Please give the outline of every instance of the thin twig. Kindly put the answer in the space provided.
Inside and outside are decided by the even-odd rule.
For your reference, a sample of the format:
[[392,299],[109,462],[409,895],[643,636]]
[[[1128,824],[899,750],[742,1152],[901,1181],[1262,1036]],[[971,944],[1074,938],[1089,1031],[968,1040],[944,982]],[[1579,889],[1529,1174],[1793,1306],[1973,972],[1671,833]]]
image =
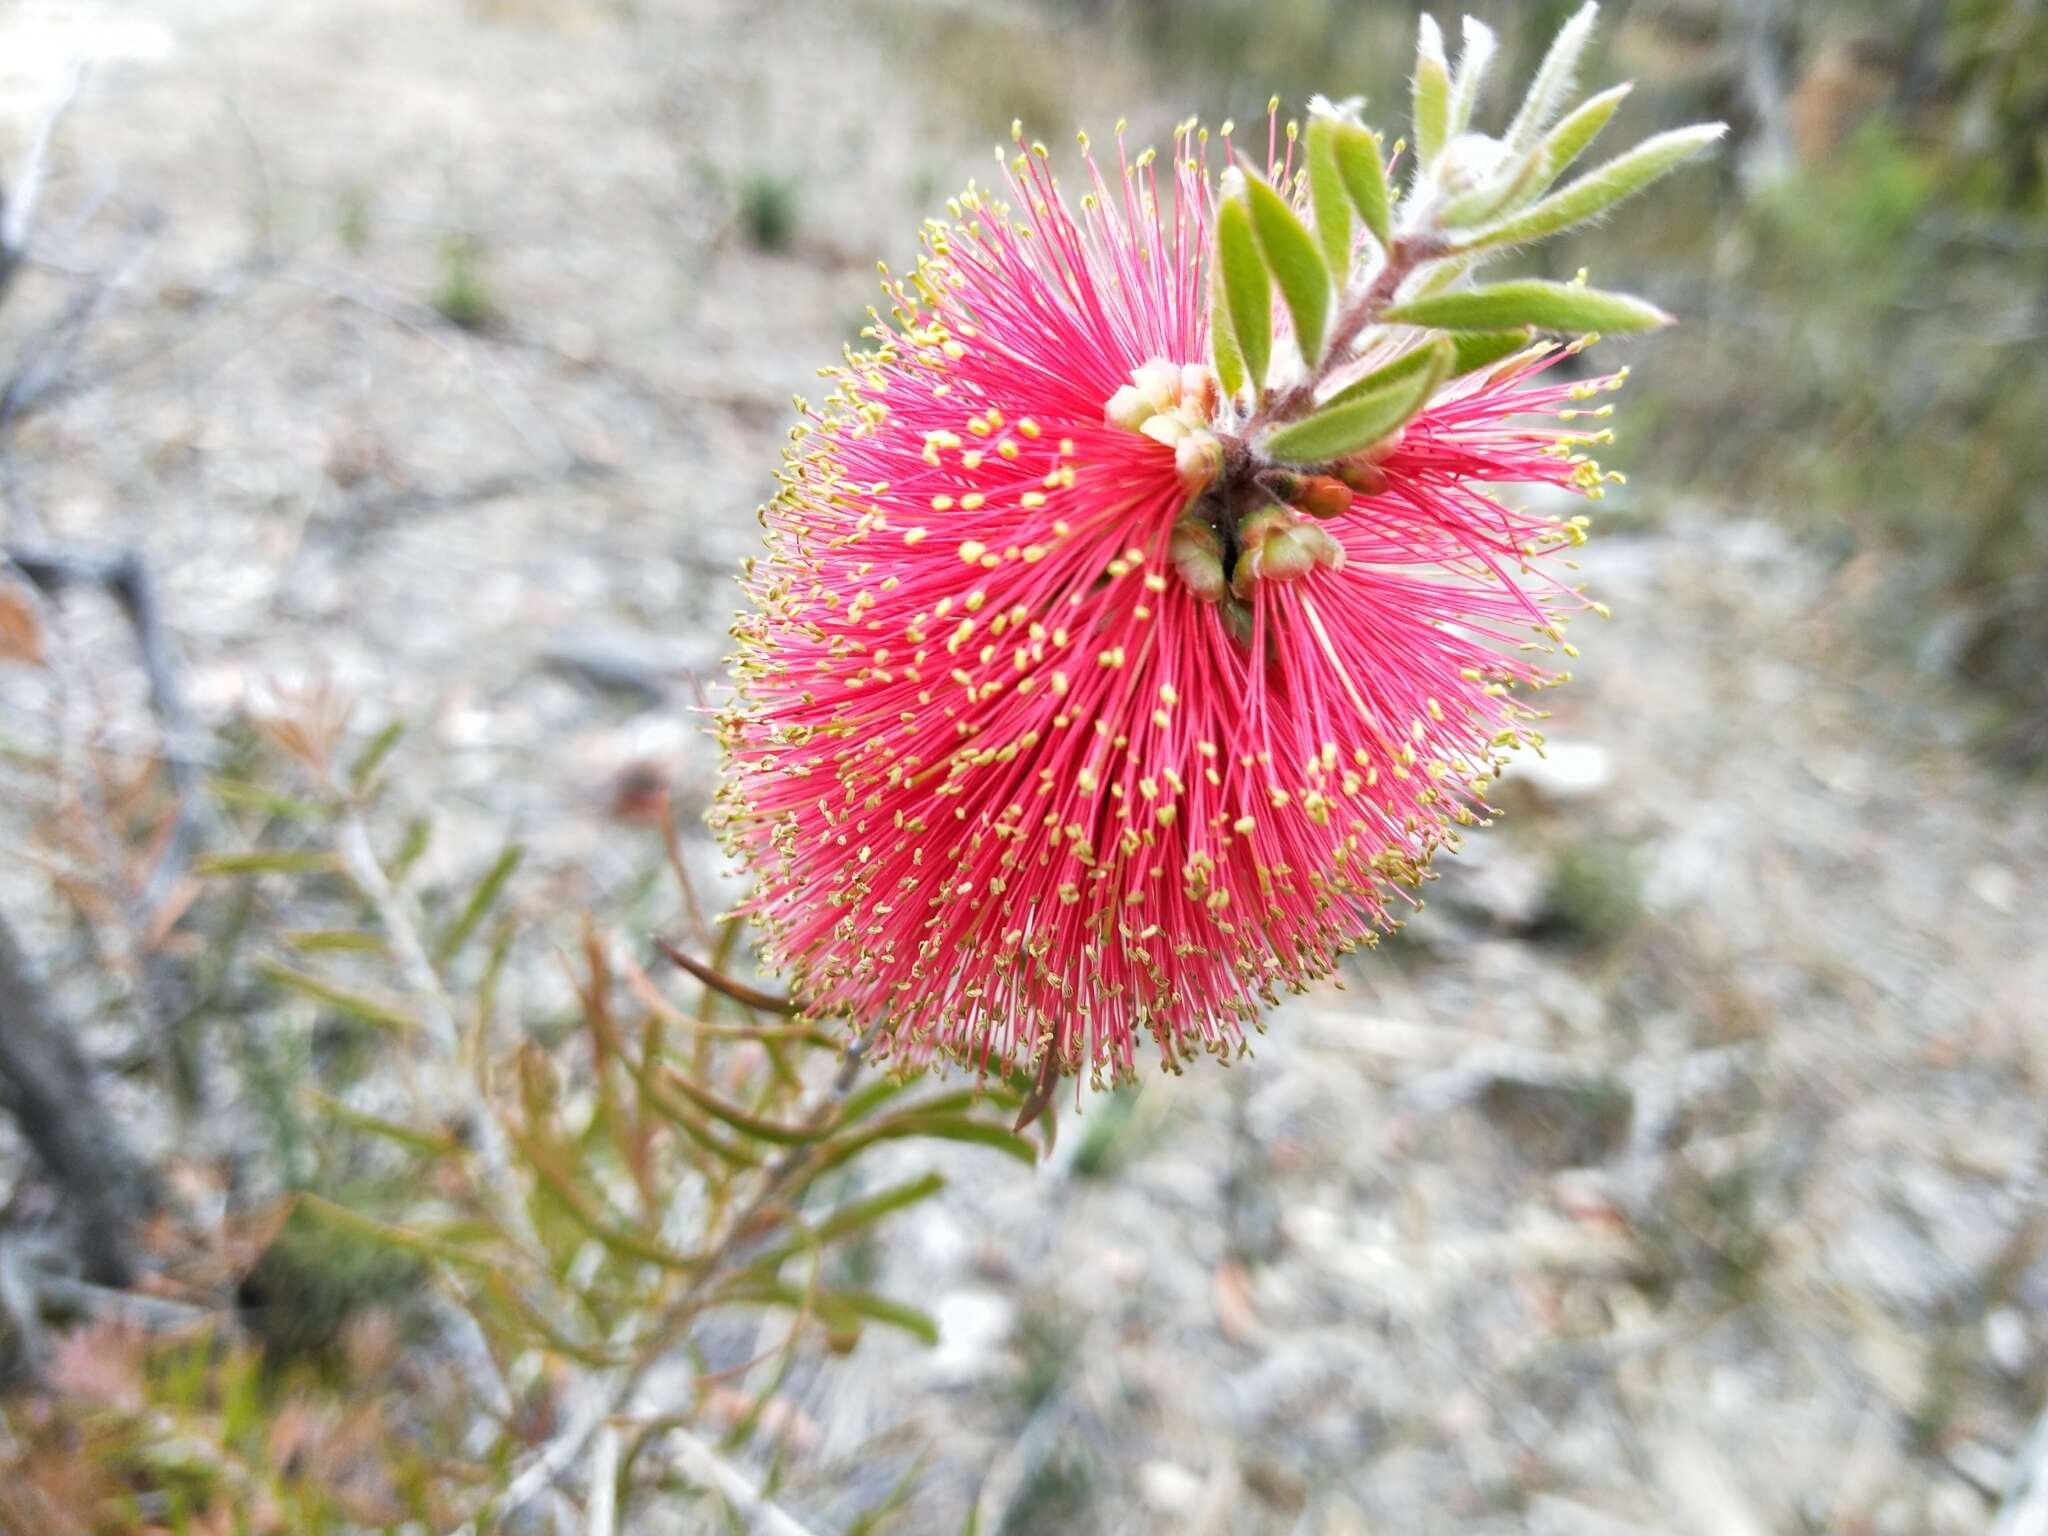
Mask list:
[[769,1536],[814,1536],[811,1531],[766,1497],[742,1474],[717,1454],[714,1448],[682,1428],[671,1428],[666,1433],[684,1470],[697,1481],[717,1492],[741,1518]]
[[46,595],[54,598],[68,587],[91,586],[105,590],[119,606],[133,633],[150,698],[163,735],[163,756],[171,778],[175,802],[171,833],[145,882],[139,899],[150,916],[185,872],[206,804],[196,749],[197,735],[185,706],[153,582],[146,563],[132,550],[110,555],[87,555],[72,551],[9,549],[0,555]]
[[75,64],[60,95],[38,123],[10,195],[0,195],[0,298],[6,291],[25,256],[46,175],[50,148],[58,122],[79,94],[87,74],[85,66]]
[[620,1434],[615,1425],[608,1423],[597,1432],[592,1449],[591,1488],[587,1511],[586,1536],[614,1536],[617,1517],[617,1481],[621,1450]]

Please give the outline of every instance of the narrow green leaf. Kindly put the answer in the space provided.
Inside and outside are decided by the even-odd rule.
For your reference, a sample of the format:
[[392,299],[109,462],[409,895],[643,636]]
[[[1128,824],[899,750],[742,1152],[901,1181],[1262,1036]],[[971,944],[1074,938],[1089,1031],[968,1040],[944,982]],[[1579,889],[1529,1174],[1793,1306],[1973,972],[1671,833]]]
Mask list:
[[770,1274],[796,1253],[849,1237],[891,1214],[939,1193],[946,1186],[943,1176],[929,1172],[919,1178],[894,1185],[870,1197],[839,1208],[807,1234],[796,1236],[754,1257],[747,1267]]
[[433,1261],[464,1267],[491,1270],[495,1261],[483,1253],[475,1253],[375,1219],[316,1195],[301,1194],[296,1197],[298,1205],[309,1213],[353,1235]]
[[1292,319],[1296,342],[1305,361],[1312,365],[1319,359],[1331,302],[1331,278],[1315,240],[1284,197],[1263,180],[1247,173],[1244,181],[1257,245],[1281,292]]
[[1221,260],[1212,257],[1209,274],[1209,291],[1211,359],[1226,399],[1235,399],[1246,382],[1246,366],[1235,335],[1224,291]]
[[1421,409],[1448,373],[1454,349],[1447,338],[1437,337],[1418,351],[1425,360],[1392,382],[1323,409],[1304,420],[1272,433],[1265,441],[1263,449],[1277,461],[1299,464],[1326,463],[1367,447],[1405,423]]
[[1333,135],[1333,159],[1344,189],[1363,222],[1384,250],[1392,248],[1390,201],[1380,144],[1377,138],[1365,129],[1354,124],[1338,124]]
[[1503,331],[1457,332],[1452,335],[1455,353],[1451,371],[1451,377],[1460,377],[1486,367],[1525,350],[1535,341],[1535,334],[1531,328],[1522,327]]
[[314,929],[310,930],[286,930],[281,934],[282,943],[299,953],[327,953],[340,952],[384,954],[388,947],[384,937],[355,929]]
[[1535,189],[1538,194],[1553,183],[1595,139],[1634,87],[1625,83],[1591,97],[1558,122],[1545,137],[1538,152],[1543,168]]
[[411,1031],[418,1027],[415,1019],[388,1003],[275,961],[266,960],[257,964],[257,971],[268,980],[379,1028]]
[[355,759],[349,770],[349,780],[352,790],[359,794],[363,793],[378,770],[405,733],[405,724],[401,721],[392,721],[376,734]]
[[354,1108],[317,1089],[305,1089],[307,1100],[325,1114],[354,1130],[392,1143],[419,1154],[439,1158],[453,1158],[461,1155],[462,1147],[455,1137],[443,1131],[422,1131]]
[[1656,135],[1519,213],[1476,231],[1457,242],[1462,251],[1509,245],[1544,238],[1592,218],[1641,191],[1715,143],[1725,134],[1726,125],[1718,123],[1690,127]]
[[932,1172],[887,1188],[862,1200],[838,1208],[814,1229],[813,1238],[820,1243],[836,1241],[852,1235],[889,1215],[938,1194],[946,1186],[943,1176]]
[[935,1346],[939,1341],[939,1331],[935,1320],[922,1310],[870,1292],[828,1292],[821,1300],[824,1308],[843,1311],[912,1335],[928,1346]]
[[826,1327],[839,1331],[854,1331],[860,1319],[872,1320],[907,1332],[929,1344],[938,1343],[937,1323],[925,1312],[871,1293],[847,1291],[822,1291],[813,1293],[802,1287],[748,1276],[720,1290],[710,1299],[713,1305],[762,1304],[803,1311],[807,1306]]
[[1467,16],[1462,19],[1463,41],[1457,71],[1451,86],[1446,127],[1447,137],[1454,138],[1468,131],[1477,102],[1479,90],[1496,51],[1497,39],[1492,29],[1475,18]]
[[1217,215],[1218,259],[1226,310],[1238,352],[1255,394],[1264,388],[1271,347],[1271,279],[1258,248],[1248,209],[1236,197],[1224,200]]
[[1030,1166],[1037,1162],[1037,1144],[1005,1126],[965,1114],[913,1108],[870,1123],[866,1128],[822,1150],[803,1173],[806,1181],[846,1162],[869,1146],[885,1140],[925,1137],[980,1145],[1005,1153]]
[[1440,30],[1434,18],[1426,13],[1419,19],[1417,60],[1412,83],[1414,146],[1419,170],[1427,172],[1446,143],[1450,92],[1450,75]]
[[[1526,327],[1507,331],[1453,333],[1450,338],[1454,349],[1445,378],[1461,377],[1527,348],[1534,341],[1534,332]],[[1433,341],[1413,348],[1348,385],[1322,402],[1325,408],[1374,393],[1437,364]]]
[[713,1118],[748,1136],[782,1145],[807,1145],[818,1141],[826,1132],[826,1128],[772,1121],[743,1111],[695,1082],[684,1072],[671,1067],[660,1070],[665,1086],[672,1088]]
[[1512,148],[1530,147],[1569,99],[1577,66],[1589,39],[1598,11],[1596,0],[1588,0],[1558,32],[1534,76],[1529,89],[1504,138]]
[[1340,290],[1349,278],[1352,252],[1351,208],[1338,162],[1342,129],[1347,126],[1331,116],[1313,115],[1307,130],[1307,165],[1316,236],[1332,278]]
[[431,817],[419,816],[408,820],[400,848],[390,863],[389,874],[391,883],[395,886],[403,884],[420,858],[424,855],[430,845],[433,832]]
[[1437,365],[1436,351],[1432,342],[1424,342],[1356,380],[1322,402],[1323,409],[1379,391]]
[[1422,277],[1410,299],[1443,292],[1462,280],[1476,264],[1476,258],[1457,257],[1430,262],[1422,270]]
[[280,794],[256,783],[221,777],[209,781],[209,788],[216,798],[228,805],[254,809],[279,818],[300,821],[320,821],[328,819],[330,812],[325,806]]
[[1670,323],[1671,316],[1642,300],[1565,283],[1532,279],[1515,281],[1420,298],[1388,308],[1381,317],[1385,321],[1454,330],[1499,330],[1522,326],[1560,333],[1641,331]]
[[436,946],[434,957],[436,964],[444,965],[456,955],[495,904],[506,883],[517,868],[523,856],[523,848],[515,843],[504,849],[474,889],[467,903]]
[[209,855],[194,861],[193,871],[202,876],[249,876],[267,874],[301,875],[332,872],[338,867],[334,854],[319,850],[254,850],[245,852]]

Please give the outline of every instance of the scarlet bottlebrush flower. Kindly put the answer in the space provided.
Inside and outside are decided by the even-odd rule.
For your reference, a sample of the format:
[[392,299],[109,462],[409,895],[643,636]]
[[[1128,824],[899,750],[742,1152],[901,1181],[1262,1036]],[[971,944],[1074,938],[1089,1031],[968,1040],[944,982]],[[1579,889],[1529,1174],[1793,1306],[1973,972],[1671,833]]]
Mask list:
[[[1170,1070],[1199,1051],[1232,1054],[1280,991],[1301,989],[1392,925],[1438,851],[1489,814],[1484,793],[1509,751],[1538,739],[1519,691],[1560,680],[1538,659],[1564,647],[1561,610],[1584,604],[1556,570],[1585,524],[1515,507],[1487,487],[1538,484],[1599,495],[1579,403],[1620,380],[1555,381],[1551,366],[1581,346],[1535,343],[1527,330],[1427,342],[1414,325],[1381,322],[1445,246],[1444,225],[1420,214],[1411,242],[1344,239],[1332,324],[1318,339],[1266,223],[1258,235],[1288,307],[1268,337],[1212,335],[1211,295],[1232,280],[1229,229],[1213,279],[1212,226],[1237,184],[1218,189],[1207,133],[1177,130],[1170,166],[1123,149],[1106,176],[1082,142],[1086,193],[1071,205],[1035,144],[1009,161],[1003,198],[970,191],[926,235],[915,274],[887,284],[892,309],[797,427],[738,626],[738,699],[720,720],[729,764],[715,819],[758,885],[746,907],[804,1009],[880,1030],[876,1051],[911,1067],[940,1054],[978,1066],[1119,1077],[1134,1072],[1145,1036]],[[1403,387],[1419,391],[1396,430],[1338,452],[1343,430],[1378,418],[1323,413]],[[1293,127],[1268,136],[1270,178],[1298,208]]]

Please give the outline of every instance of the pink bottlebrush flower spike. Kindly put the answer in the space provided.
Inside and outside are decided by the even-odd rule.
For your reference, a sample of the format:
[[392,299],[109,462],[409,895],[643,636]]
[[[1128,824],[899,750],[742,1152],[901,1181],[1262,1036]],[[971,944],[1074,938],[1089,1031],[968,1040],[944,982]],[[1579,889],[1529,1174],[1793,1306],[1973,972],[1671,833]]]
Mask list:
[[1274,118],[1263,177],[1230,166],[1231,138],[1183,125],[1168,165],[1118,146],[1112,175],[1081,145],[1086,192],[1070,204],[1037,144],[1009,159],[1003,198],[970,190],[926,230],[916,273],[886,284],[892,312],[797,427],[738,626],[738,699],[720,720],[729,766],[714,819],[758,884],[746,907],[807,1013],[846,1016],[905,1068],[942,1056],[985,1068],[1125,1078],[1149,1040],[1169,1070],[1201,1051],[1231,1055],[1281,991],[1302,989],[1393,924],[1437,852],[1486,815],[1485,790],[1509,751],[1539,739],[1518,692],[1562,680],[1535,657],[1563,649],[1564,610],[1586,605],[1556,572],[1585,523],[1512,508],[1487,488],[1537,482],[1598,497],[1605,476],[1583,451],[1607,436],[1573,424],[1620,377],[1555,383],[1549,369],[1584,346],[1537,339],[1660,322],[1649,305],[1572,284],[1464,282],[1484,256],[1589,218],[1705,145],[1717,129],[1661,135],[1553,193],[1550,186],[1620,101],[1612,92],[1561,116],[1592,7],[1563,32],[1505,139],[1484,138],[1465,124],[1488,42],[1474,25],[1455,81],[1426,19],[1416,77],[1416,158],[1408,189],[1395,197],[1378,140],[1320,101],[1304,145]]

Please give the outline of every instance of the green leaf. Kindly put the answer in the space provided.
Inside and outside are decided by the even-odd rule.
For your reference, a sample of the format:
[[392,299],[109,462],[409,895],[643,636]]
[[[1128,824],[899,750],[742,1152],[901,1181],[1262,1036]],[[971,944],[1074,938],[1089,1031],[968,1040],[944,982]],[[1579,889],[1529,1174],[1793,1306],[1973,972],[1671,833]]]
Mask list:
[[1641,191],[1717,142],[1727,131],[1724,123],[1694,126],[1656,135],[1511,217],[1474,232],[1458,242],[1458,249],[1468,251],[1541,239],[1588,220]]
[[1642,300],[1565,283],[1531,279],[1508,282],[1420,298],[1388,308],[1381,316],[1382,321],[1454,330],[1499,330],[1522,326],[1560,333],[1641,331],[1671,323],[1671,316]]
[[848,1161],[868,1146],[886,1140],[925,1137],[984,1146],[1007,1154],[1028,1165],[1036,1164],[1038,1152],[1036,1143],[1002,1125],[965,1114],[913,1108],[868,1124],[866,1128],[823,1150],[804,1172],[806,1181]]
[[353,762],[349,771],[349,781],[352,790],[359,795],[364,792],[377,771],[404,734],[406,727],[402,721],[392,721],[376,734]]
[[1265,452],[1282,463],[1313,464],[1331,461],[1370,446],[1415,416],[1448,373],[1454,349],[1447,338],[1438,337],[1418,351],[1424,361],[1390,383],[1322,409],[1310,417],[1272,433],[1263,444]]
[[1226,399],[1235,399],[1246,382],[1246,366],[1235,336],[1224,293],[1221,260],[1211,259],[1209,285],[1211,359]]
[[1521,106],[1504,137],[1507,144],[1515,148],[1527,148],[1543,132],[1571,95],[1574,75],[1594,25],[1598,9],[1597,0],[1590,0],[1562,26],[1539,66]]
[[469,1251],[375,1219],[316,1195],[302,1193],[296,1197],[297,1204],[309,1213],[350,1234],[430,1260],[459,1266],[492,1269],[496,1262],[488,1255]]
[[1419,20],[1417,60],[1412,84],[1413,124],[1417,163],[1420,170],[1428,171],[1446,143],[1451,79],[1440,30],[1434,18],[1425,13]]
[[305,821],[327,820],[331,813],[327,807],[274,792],[259,784],[225,777],[217,777],[209,781],[209,788],[216,798],[228,805],[254,809],[282,819]]
[[1529,326],[1500,331],[1457,332],[1452,335],[1455,351],[1451,372],[1451,377],[1460,377],[1488,366],[1527,349],[1535,341],[1535,333]]
[[1535,190],[1539,192],[1553,183],[1595,139],[1634,87],[1625,83],[1594,96],[1563,118],[1545,137],[1538,152],[1543,168]]
[[1316,233],[1326,265],[1339,289],[1349,278],[1352,253],[1351,208],[1339,165],[1339,147],[1344,123],[1327,115],[1312,116],[1307,131],[1307,169]]
[[1496,51],[1497,41],[1493,30],[1472,16],[1462,18],[1463,43],[1457,71],[1451,85],[1446,127],[1447,137],[1454,138],[1468,131],[1477,102],[1479,90]]
[[931,1171],[919,1177],[889,1187],[872,1196],[840,1207],[814,1229],[813,1238],[820,1243],[836,1241],[854,1234],[891,1214],[938,1194],[946,1187],[944,1177]]
[[1334,162],[1343,187],[1364,223],[1384,250],[1390,250],[1392,245],[1390,200],[1379,140],[1367,130],[1354,124],[1338,124],[1332,136]]
[[829,1319],[831,1312],[839,1310],[910,1334],[931,1347],[939,1343],[939,1330],[934,1318],[921,1310],[872,1293],[839,1291],[827,1293],[821,1298],[821,1314]]
[[747,1267],[772,1274],[778,1266],[799,1252],[849,1237],[891,1214],[939,1193],[946,1186],[943,1176],[930,1172],[918,1178],[894,1185],[870,1197],[841,1207],[806,1234],[799,1234],[753,1258]]
[[1436,350],[1432,341],[1413,348],[1351,383],[1322,402],[1323,409],[1374,393],[1438,364]]
[[854,1331],[860,1319],[873,1320],[909,1333],[930,1345],[939,1342],[936,1322],[925,1312],[871,1293],[847,1291],[812,1292],[803,1287],[749,1276],[715,1293],[710,1304],[725,1305],[752,1303],[779,1306],[801,1311],[808,1307],[824,1325],[837,1331]]
[[1319,359],[1331,301],[1331,279],[1316,242],[1287,201],[1265,181],[1246,172],[1246,194],[1258,248],[1279,287],[1291,317],[1297,344],[1305,361],[1312,365]]
[[[1527,327],[1497,332],[1463,332],[1451,334],[1453,353],[1444,378],[1460,377],[1525,349],[1534,341],[1534,332]],[[1346,386],[1323,402],[1324,409],[1380,390],[1438,364],[1433,340],[1411,349]]]
[[275,961],[260,961],[255,969],[266,979],[376,1027],[397,1030],[412,1030],[418,1027],[415,1019],[388,1003]]
[[827,1128],[773,1121],[747,1113],[695,1082],[688,1074],[671,1067],[660,1069],[665,1086],[672,1088],[710,1116],[747,1136],[781,1145],[806,1145],[816,1142],[827,1132]]
[[209,855],[194,861],[193,871],[202,876],[249,876],[265,874],[301,875],[333,872],[339,866],[333,854],[319,850],[254,850],[246,852]]
[[1271,278],[1259,251],[1249,212],[1242,201],[1231,197],[1222,203],[1217,216],[1218,264],[1230,327],[1248,379],[1256,393],[1264,387],[1271,346]]
[[386,940],[378,935],[354,929],[312,929],[308,930],[286,930],[281,935],[282,943],[299,953],[345,952],[383,954],[389,949]]
[[506,883],[517,868],[523,856],[523,848],[515,843],[503,850],[475,888],[463,909],[442,937],[433,956],[437,965],[444,965],[456,955],[497,901]]
[[417,1154],[438,1158],[455,1158],[462,1155],[462,1146],[454,1136],[442,1131],[423,1131],[356,1109],[321,1091],[311,1088],[304,1090],[309,1103],[353,1130],[393,1143]]
[[410,819],[405,828],[403,840],[398,851],[391,861],[388,873],[393,886],[402,885],[417,862],[430,846],[433,830],[431,817],[419,816]]

